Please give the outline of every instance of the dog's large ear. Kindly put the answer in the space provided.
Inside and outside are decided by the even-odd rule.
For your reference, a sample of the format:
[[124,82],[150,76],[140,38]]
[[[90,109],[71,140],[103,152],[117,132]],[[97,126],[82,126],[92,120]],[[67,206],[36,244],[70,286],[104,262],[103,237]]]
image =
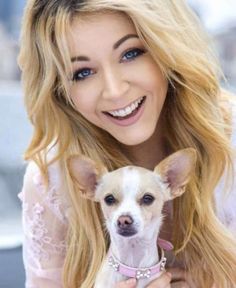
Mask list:
[[75,156],[71,156],[68,160],[67,162],[69,171],[72,178],[75,182],[77,186],[78,185],[83,197],[96,201],[95,196],[95,192],[97,183],[101,176],[107,172],[107,169],[102,165],[100,165],[95,162],[89,158],[81,155],[77,155]]
[[160,175],[164,183],[166,183],[170,189],[170,198],[167,200],[170,200],[183,194],[185,190],[185,188],[191,177],[194,172],[197,158],[196,154],[196,150],[192,148],[187,148],[178,151],[172,154],[159,163],[155,168],[154,171]]

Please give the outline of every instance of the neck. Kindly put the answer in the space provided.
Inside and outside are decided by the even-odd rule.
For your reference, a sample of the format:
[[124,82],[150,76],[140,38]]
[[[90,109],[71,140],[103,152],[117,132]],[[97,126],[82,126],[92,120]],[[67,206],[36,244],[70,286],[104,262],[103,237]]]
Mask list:
[[114,256],[122,263],[128,266],[137,268],[142,267],[149,267],[155,264],[159,261],[159,258],[157,246],[157,235],[153,235],[151,236],[147,236],[140,238],[138,237],[130,239],[119,237],[119,239],[111,237],[111,244],[110,249]]
[[137,145],[130,146],[126,146],[125,145],[124,150],[127,154],[133,163],[135,165],[143,167],[148,169],[153,170],[156,165],[168,155],[168,149],[166,143],[165,137],[164,137],[162,121],[163,116],[159,119],[158,123],[154,132],[150,138],[144,142]]

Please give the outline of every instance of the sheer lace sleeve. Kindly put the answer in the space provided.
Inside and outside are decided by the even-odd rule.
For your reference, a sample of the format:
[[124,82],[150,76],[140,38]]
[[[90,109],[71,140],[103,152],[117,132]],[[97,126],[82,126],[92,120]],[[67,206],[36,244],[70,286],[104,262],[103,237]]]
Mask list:
[[47,288],[62,287],[62,270],[66,249],[65,240],[67,229],[66,206],[64,202],[63,187],[58,167],[49,167],[49,186],[47,190],[38,168],[35,163],[31,162],[27,167],[24,179],[23,189],[19,196],[22,201],[23,213],[23,228],[24,232],[23,257],[26,273],[26,288]]

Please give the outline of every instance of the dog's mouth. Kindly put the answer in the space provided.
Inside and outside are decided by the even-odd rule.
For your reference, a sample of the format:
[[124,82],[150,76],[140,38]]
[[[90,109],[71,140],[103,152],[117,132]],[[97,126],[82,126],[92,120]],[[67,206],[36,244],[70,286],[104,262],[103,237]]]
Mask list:
[[135,235],[136,233],[137,235],[137,230],[135,228],[131,228],[132,227],[128,228],[118,228],[117,231],[118,234],[124,237],[130,237]]

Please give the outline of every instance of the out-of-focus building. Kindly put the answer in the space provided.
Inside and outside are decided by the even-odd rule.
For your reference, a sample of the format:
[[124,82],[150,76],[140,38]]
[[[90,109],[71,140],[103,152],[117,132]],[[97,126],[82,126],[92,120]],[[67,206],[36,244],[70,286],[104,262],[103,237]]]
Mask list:
[[19,50],[19,29],[23,12],[23,8],[25,4],[25,0],[1,0],[0,3],[0,53],[1,57],[0,68],[0,81],[2,80],[6,81],[11,80],[20,80],[20,74],[19,70],[17,66],[17,57]]
[[227,80],[229,86],[235,91],[236,91],[236,23],[230,28],[217,33],[214,38],[215,43],[219,56],[225,76]]
[[0,23],[0,53],[1,57],[0,70],[0,80],[19,80],[20,78],[20,72],[16,62],[18,53],[19,51],[19,46],[16,40],[15,41],[13,37],[11,37],[9,33],[3,24]]
[[5,27],[8,32],[15,38],[18,38],[19,33],[19,29],[22,16],[23,9],[26,2],[26,0],[1,0],[0,3],[0,20]]
[[227,80],[226,86],[236,92],[236,0],[188,0],[189,4],[191,5],[198,15],[211,36],[212,36],[220,61],[224,73]]

